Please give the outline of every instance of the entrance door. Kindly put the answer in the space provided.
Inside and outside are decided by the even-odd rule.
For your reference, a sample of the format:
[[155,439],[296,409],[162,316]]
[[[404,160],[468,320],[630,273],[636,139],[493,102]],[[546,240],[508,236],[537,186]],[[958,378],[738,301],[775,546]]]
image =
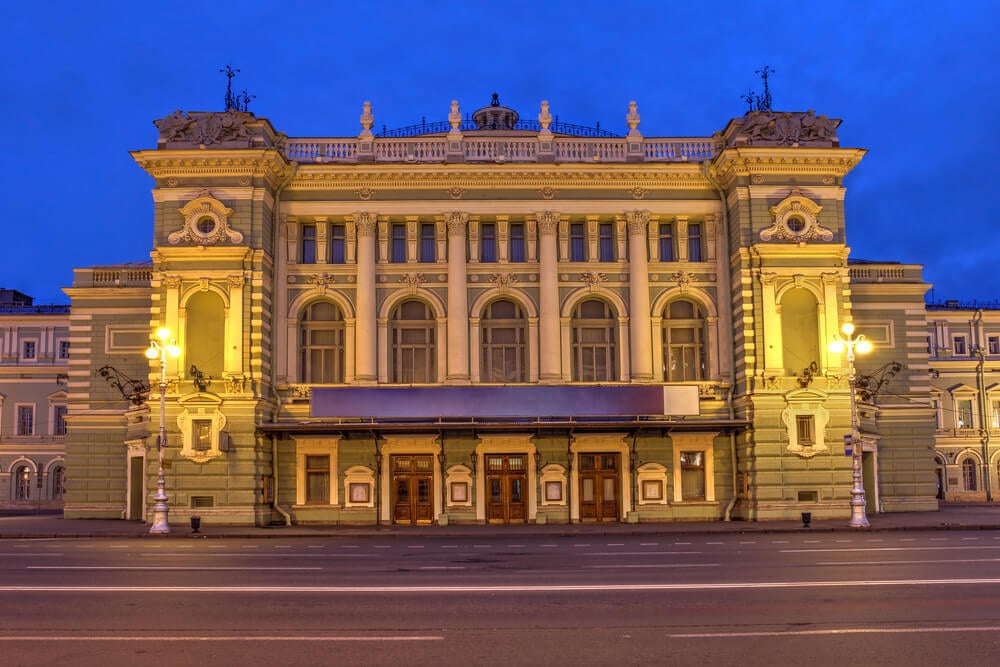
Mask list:
[[434,518],[433,495],[433,455],[403,455],[391,457],[393,493],[393,522],[399,524],[431,524]]
[[144,465],[144,458],[136,456],[129,458],[130,473],[129,476],[129,495],[128,520],[137,521],[143,519]]
[[588,453],[578,455],[580,488],[579,492],[581,521],[618,521],[620,516],[619,490],[620,486],[620,454],[592,454]]
[[527,454],[486,454],[487,519],[491,523],[524,523],[527,519]]

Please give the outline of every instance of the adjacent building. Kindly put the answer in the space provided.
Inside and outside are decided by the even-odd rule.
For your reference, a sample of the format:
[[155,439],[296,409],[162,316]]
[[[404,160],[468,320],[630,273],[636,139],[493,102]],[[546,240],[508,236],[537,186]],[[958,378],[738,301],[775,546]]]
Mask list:
[[[628,104],[622,135],[554,121],[546,101],[530,121],[494,100],[468,116],[453,101],[447,121],[376,134],[373,109],[365,103],[357,136],[291,139],[248,111],[177,112],[156,122],[160,141],[132,157],[154,179],[151,264],[76,270],[69,341],[87,360],[70,366],[66,517],[150,518],[158,461],[160,363],[143,357],[153,329],[167,327],[182,353],[167,362],[163,398],[166,421],[165,479],[173,523],[197,514],[205,522],[357,524],[634,522],[849,515],[851,460],[843,448],[853,422],[848,360],[827,347],[844,322],[853,322],[876,348],[856,365],[864,393],[858,412],[868,512],[936,509],[934,399],[928,368],[923,282],[920,266],[849,262],[844,180],[866,151],[839,145],[838,121],[809,112],[750,112],[701,137],[645,137],[635,103]],[[96,371],[113,367],[115,383]]]
[[11,289],[0,289],[0,510],[35,510],[61,508],[66,475],[64,448],[67,429],[67,375],[70,353],[68,305],[35,305],[32,297]]

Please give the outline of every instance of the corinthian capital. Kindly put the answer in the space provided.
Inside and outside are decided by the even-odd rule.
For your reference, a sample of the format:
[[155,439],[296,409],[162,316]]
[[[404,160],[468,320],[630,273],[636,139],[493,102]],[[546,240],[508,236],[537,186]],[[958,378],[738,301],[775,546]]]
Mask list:
[[560,216],[557,212],[551,211],[535,212],[535,217],[539,226],[539,230],[542,235],[551,235],[557,232]]
[[635,210],[631,211],[626,211],[625,215],[630,235],[645,235],[650,219],[650,212],[641,210]]
[[455,211],[446,212],[444,216],[446,221],[449,236],[464,236],[468,224],[469,214],[464,212]]
[[370,237],[374,236],[377,222],[377,215],[372,212],[359,212],[353,214],[353,219],[357,227],[357,235],[360,237]]

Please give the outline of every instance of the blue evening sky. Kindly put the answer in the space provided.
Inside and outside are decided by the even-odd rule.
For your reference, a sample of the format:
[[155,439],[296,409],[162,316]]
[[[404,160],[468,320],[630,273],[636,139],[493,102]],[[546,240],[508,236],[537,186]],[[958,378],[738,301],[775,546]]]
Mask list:
[[0,247],[0,285],[33,295],[38,303],[68,303],[61,289],[72,284],[72,268],[148,260],[151,247],[152,183],[127,152],[155,147],[158,132],[151,122],[176,110],[222,110],[226,80],[218,70],[228,64],[241,70],[233,87],[256,95],[249,109],[290,136],[356,136],[363,101],[371,100],[378,130],[445,118],[455,98],[465,114],[489,103],[492,92],[526,118],[535,118],[542,98],[560,119],[624,133],[628,101],[636,99],[645,136],[708,136],[747,110],[739,95],[762,88],[754,71],[769,64],[775,110],[808,110],[842,119],[840,145],[870,149],[847,182],[848,241],[853,258],[922,263],[935,299],[1000,300],[1000,242],[985,207],[998,179],[998,163],[988,149],[998,121],[1000,42],[996,37],[1000,3],[989,0],[941,3],[879,0],[829,3],[636,0],[625,2],[510,0],[498,2],[318,1],[173,3],[40,1],[10,3],[0,26],[0,116],[6,137],[0,158],[7,202],[0,218],[5,240]]

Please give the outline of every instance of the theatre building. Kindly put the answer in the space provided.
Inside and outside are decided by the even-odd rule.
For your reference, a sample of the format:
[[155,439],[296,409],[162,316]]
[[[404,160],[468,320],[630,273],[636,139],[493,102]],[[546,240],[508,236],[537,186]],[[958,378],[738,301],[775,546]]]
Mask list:
[[[157,146],[131,154],[152,179],[154,208],[150,265],[77,269],[72,288],[71,344],[89,354],[90,365],[71,367],[65,516],[149,519],[156,490],[161,364],[142,355],[157,327],[168,327],[181,353],[165,365],[165,483],[172,522],[268,524],[485,524],[666,521],[849,516],[852,467],[843,445],[853,423],[848,359],[827,346],[846,321],[870,338],[876,349],[856,365],[867,380],[891,363],[892,391],[867,394],[857,410],[868,512],[937,508],[921,267],[848,263],[844,180],[866,151],[839,146],[838,121],[810,112],[751,112],[693,138],[644,137],[637,105],[622,103],[621,134],[558,122],[544,100],[529,120],[493,98],[492,103],[465,115],[454,101],[445,121],[375,134],[375,111],[366,102],[351,137],[291,138],[247,111],[177,112],[157,121]],[[94,372],[106,364],[146,386],[128,393]]]

